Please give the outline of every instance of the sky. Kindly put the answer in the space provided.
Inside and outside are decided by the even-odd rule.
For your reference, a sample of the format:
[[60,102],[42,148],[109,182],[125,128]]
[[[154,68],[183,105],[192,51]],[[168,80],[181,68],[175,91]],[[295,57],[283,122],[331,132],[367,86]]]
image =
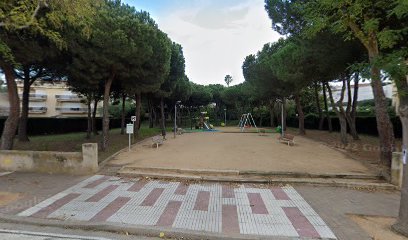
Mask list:
[[265,43],[277,41],[280,35],[271,29],[271,22],[264,8],[264,0],[124,0],[122,1],[141,10],[148,11],[158,24],[160,29],[166,33],[174,41],[182,45],[186,63],[186,73],[191,81],[201,84],[225,84],[224,79],[227,74],[233,77],[232,86],[245,81],[241,69],[245,57],[260,50]]

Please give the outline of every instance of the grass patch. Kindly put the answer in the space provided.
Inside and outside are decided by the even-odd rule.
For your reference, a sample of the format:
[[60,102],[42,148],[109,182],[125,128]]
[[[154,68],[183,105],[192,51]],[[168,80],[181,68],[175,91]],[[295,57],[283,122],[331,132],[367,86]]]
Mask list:
[[[82,143],[98,143],[98,147],[100,148],[100,144],[102,140],[102,134],[95,136],[92,135],[90,139],[86,139],[86,133],[82,132],[78,133],[73,133],[52,135],[34,136],[30,137],[30,142],[21,142],[15,141],[14,148],[16,150],[48,151],[69,152],[78,152],[82,150]],[[110,129],[109,136],[108,148],[104,151],[99,150],[99,162],[104,160],[116,152],[128,146],[128,134],[122,135],[120,133],[121,129]],[[142,125],[140,129],[139,136],[131,142],[134,143],[161,133],[160,128],[149,128],[148,126]],[[171,129],[167,129],[167,134],[171,135]]]

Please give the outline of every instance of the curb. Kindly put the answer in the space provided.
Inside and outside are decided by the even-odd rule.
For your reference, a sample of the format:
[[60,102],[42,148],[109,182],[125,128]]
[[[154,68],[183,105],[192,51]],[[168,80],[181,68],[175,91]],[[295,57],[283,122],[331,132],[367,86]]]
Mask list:
[[[397,187],[391,184],[385,183],[365,182],[359,181],[345,181],[337,180],[333,179],[321,178],[268,178],[259,178],[255,179],[245,178],[241,179],[233,178],[225,178],[213,176],[193,176],[185,175],[163,174],[149,174],[141,172],[120,172],[119,170],[119,175],[125,177],[146,177],[154,179],[160,179],[180,181],[192,181],[215,182],[232,183],[243,184],[247,183],[252,184],[289,184],[294,186],[303,185],[315,186],[338,187],[352,188],[374,190],[397,190]],[[346,179],[349,180],[354,180],[352,179]]]
[[[186,239],[198,239],[219,240],[217,239],[226,240],[240,240],[271,239],[271,236],[235,235],[229,236],[221,233],[219,234],[210,232],[186,230],[157,227],[134,225],[130,225],[115,223],[92,223],[84,221],[65,221],[50,219],[42,219],[27,217],[23,217],[0,214],[0,222],[19,224],[25,224],[37,226],[47,226],[64,228],[85,230],[86,231],[99,231],[117,233],[124,234],[122,233],[127,233],[131,235],[153,237],[159,237],[161,233],[164,233],[165,238]],[[273,237],[273,239],[280,240],[289,240],[294,238],[284,237]]]
[[159,173],[167,174],[171,175],[174,173],[181,174],[186,176],[189,174],[200,175],[200,174],[209,176],[213,175],[232,176],[241,176],[264,177],[282,177],[305,178],[317,178],[330,179],[334,178],[345,179],[377,180],[381,180],[382,175],[361,174],[339,173],[318,173],[298,172],[270,171],[243,170],[221,169],[199,169],[177,168],[151,167],[143,167],[123,166],[121,171],[132,171],[143,172],[147,174],[153,173],[153,175]]

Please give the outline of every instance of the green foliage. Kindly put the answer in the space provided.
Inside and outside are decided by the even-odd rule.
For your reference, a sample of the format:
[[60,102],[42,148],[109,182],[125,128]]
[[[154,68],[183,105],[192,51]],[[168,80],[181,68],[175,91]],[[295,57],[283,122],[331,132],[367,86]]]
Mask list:
[[311,72],[308,68],[310,65],[308,55],[306,55],[306,49],[295,41],[291,39],[281,40],[276,43],[264,45],[263,49],[256,55],[251,55],[246,58],[243,65],[243,69],[245,80],[249,82],[265,96],[274,97],[288,97],[293,94],[298,92],[302,89],[310,84],[313,78],[307,74]]
[[268,15],[272,21],[272,28],[276,31],[282,35],[286,35],[290,34],[292,35],[296,35],[300,34],[304,24],[302,13],[296,6],[295,4],[301,2],[305,2],[302,0],[265,0],[265,10],[267,11]]
[[[113,104],[110,106],[109,107],[109,113],[111,117],[115,119],[119,119],[121,118],[122,110],[122,101],[120,101],[115,104]],[[125,116],[128,117],[134,115],[135,111],[135,106],[133,103],[135,102],[127,100],[125,103]]]
[[[22,31],[45,37],[55,44],[60,49],[66,47],[66,43],[61,31],[68,25],[76,29],[81,34],[88,35],[91,30],[91,27],[96,10],[96,7],[103,3],[99,0],[93,1],[89,0],[67,1],[53,1],[41,0],[37,1],[23,0],[18,1],[8,0],[0,2],[0,29],[9,33],[21,33]],[[0,37],[0,56],[7,61],[14,64],[19,64],[14,59],[14,53],[6,42]]]
[[212,102],[212,94],[209,88],[205,86],[197,84],[191,82],[191,88],[192,90],[191,95],[188,101],[188,105],[194,107],[198,107],[205,106]]
[[228,88],[233,80],[232,76],[230,75],[226,75],[224,79],[224,80],[227,85]]
[[171,46],[171,55],[169,58],[170,64],[170,68],[168,73],[160,87],[159,91],[155,94],[161,97],[169,97],[176,88],[179,90],[184,90],[189,91],[185,83],[187,79],[185,77],[185,61],[182,48],[179,44],[173,42]]
[[184,76],[183,78],[177,81],[174,89],[172,92],[172,96],[171,94],[170,99],[172,99],[175,101],[182,101],[183,103],[188,101],[192,93],[192,85],[191,85],[187,76]]

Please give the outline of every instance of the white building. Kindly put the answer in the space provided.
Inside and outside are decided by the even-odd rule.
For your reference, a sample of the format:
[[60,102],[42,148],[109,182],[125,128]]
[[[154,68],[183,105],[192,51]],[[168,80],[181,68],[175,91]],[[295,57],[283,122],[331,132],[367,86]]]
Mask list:
[[[83,98],[82,98],[75,93],[71,91],[65,82],[50,83],[46,82],[37,81],[30,87],[29,117],[63,118],[72,117],[87,117],[87,112],[88,110]],[[9,105],[7,93],[0,93],[0,116],[8,116]],[[21,101],[23,89],[23,85],[22,81],[17,81],[18,93]],[[97,105],[99,110],[102,106],[102,101]],[[100,116],[101,111],[98,111],[98,116]]]

